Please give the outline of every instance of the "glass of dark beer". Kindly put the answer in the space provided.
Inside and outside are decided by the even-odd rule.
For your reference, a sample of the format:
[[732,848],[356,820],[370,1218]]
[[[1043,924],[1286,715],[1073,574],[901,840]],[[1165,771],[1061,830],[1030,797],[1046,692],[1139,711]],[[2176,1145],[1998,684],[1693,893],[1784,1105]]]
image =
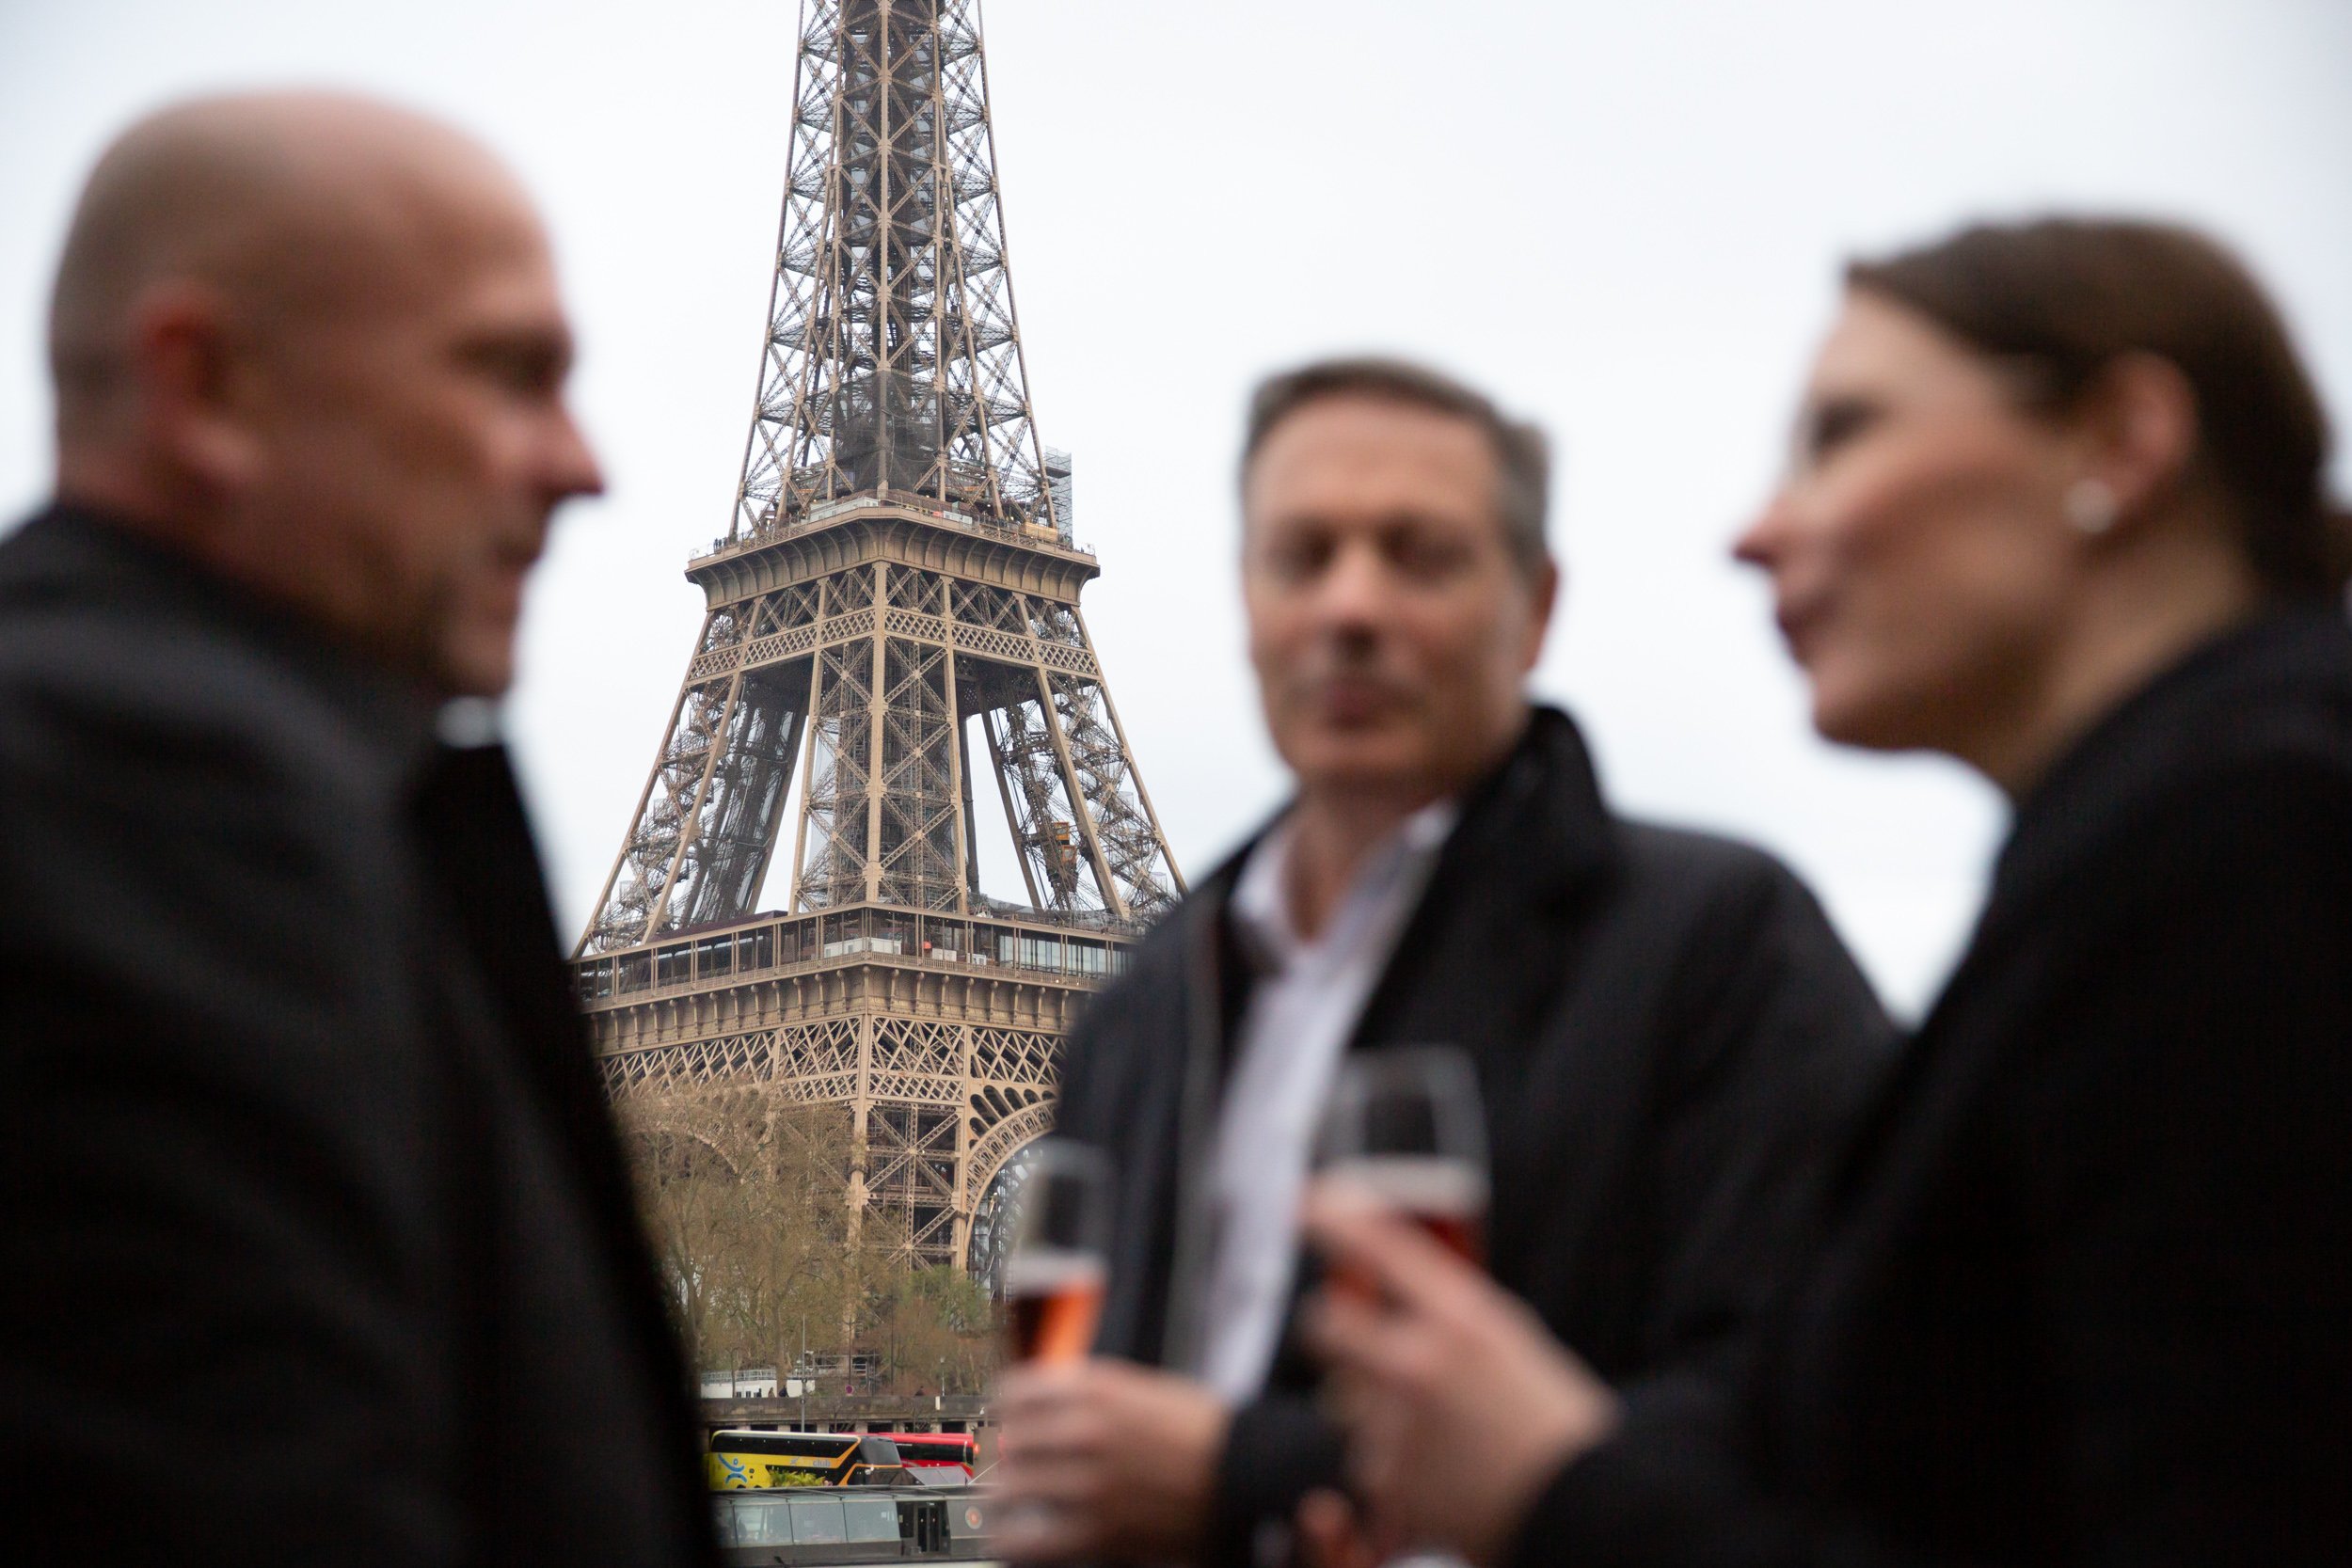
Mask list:
[[[1454,1047],[1434,1046],[1366,1051],[1346,1058],[1336,1082],[1317,1145],[1318,1177],[1327,1184],[1387,1208],[1416,1223],[1438,1242],[1474,1266],[1485,1267],[1489,1183],[1484,1106],[1474,1068],[1466,1054]],[[1370,1296],[1365,1281],[1335,1276],[1334,1286]]]
[[1033,1152],[1003,1277],[1009,1354],[1018,1362],[1058,1362],[1081,1359],[1091,1350],[1100,1315],[1107,1269],[1110,1172],[1106,1157],[1094,1147],[1066,1139],[1047,1138]]

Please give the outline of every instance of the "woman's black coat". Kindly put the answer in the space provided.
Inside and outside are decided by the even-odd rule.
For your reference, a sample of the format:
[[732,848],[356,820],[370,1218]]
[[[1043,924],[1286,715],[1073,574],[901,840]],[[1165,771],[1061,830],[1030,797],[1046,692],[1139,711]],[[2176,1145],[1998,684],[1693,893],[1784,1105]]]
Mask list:
[[2110,714],[2043,778],[2022,806],[1972,945],[1834,1178],[1823,1243],[1771,1319],[1750,1375],[1736,1396],[1688,1380],[1638,1390],[1620,1436],[1559,1476],[1521,1534],[1521,1562],[1712,1564],[1998,1562],[2130,1565],[2352,1560],[2352,634],[2334,614],[2276,614],[2203,648]]

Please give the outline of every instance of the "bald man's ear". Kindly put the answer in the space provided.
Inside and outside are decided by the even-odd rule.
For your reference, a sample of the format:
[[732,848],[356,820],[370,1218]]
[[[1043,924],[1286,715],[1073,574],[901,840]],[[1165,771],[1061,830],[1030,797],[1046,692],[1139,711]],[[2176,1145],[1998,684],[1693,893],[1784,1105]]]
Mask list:
[[169,481],[206,500],[223,500],[248,490],[259,475],[264,454],[246,395],[249,384],[248,345],[241,340],[227,302],[215,291],[196,284],[174,284],[150,293],[134,311],[131,356],[142,446]]
[[1530,583],[1532,610],[1522,658],[1523,672],[1532,672],[1539,660],[1556,606],[1561,584],[1561,574],[1555,561],[1548,555],[1535,569]]

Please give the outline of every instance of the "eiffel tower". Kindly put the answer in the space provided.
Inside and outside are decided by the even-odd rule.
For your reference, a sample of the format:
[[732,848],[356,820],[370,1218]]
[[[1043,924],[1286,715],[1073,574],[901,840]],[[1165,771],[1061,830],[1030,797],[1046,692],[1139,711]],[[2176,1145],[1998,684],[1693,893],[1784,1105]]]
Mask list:
[[[574,964],[610,1092],[619,1100],[756,1086],[790,1103],[846,1103],[853,1130],[846,1201],[916,1260],[992,1272],[1020,1150],[1050,1126],[1061,1037],[1086,995],[1120,971],[1129,945],[1184,890],[1120,722],[1078,602],[1098,563],[1073,538],[1070,459],[1040,445],[1025,381],[997,189],[977,0],[803,0],[780,236],[740,486],[726,532],[686,567],[707,607],[660,748]],[[993,794],[1026,901],[984,896],[978,876],[981,807]],[[790,815],[790,889],[778,909],[757,910]]]

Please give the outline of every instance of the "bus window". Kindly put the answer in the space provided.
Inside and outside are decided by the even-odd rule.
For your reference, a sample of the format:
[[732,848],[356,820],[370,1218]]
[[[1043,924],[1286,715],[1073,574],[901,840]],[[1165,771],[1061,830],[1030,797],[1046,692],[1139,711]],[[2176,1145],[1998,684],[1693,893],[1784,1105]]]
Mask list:
[[955,1433],[878,1433],[892,1439],[899,1451],[900,1461],[921,1483],[953,1486],[970,1479],[977,1460],[976,1440],[971,1434]]
[[896,1542],[900,1537],[898,1504],[891,1498],[844,1499],[843,1505],[846,1520],[846,1540],[856,1543]]
[[[790,1500],[793,1538],[798,1544],[844,1543],[847,1533],[842,1500],[833,1497],[795,1497]],[[891,1537],[896,1538],[895,1519]]]
[[914,1472],[902,1466],[866,1465],[861,1464],[852,1467],[847,1480],[843,1484],[859,1487],[913,1486],[921,1484]]

